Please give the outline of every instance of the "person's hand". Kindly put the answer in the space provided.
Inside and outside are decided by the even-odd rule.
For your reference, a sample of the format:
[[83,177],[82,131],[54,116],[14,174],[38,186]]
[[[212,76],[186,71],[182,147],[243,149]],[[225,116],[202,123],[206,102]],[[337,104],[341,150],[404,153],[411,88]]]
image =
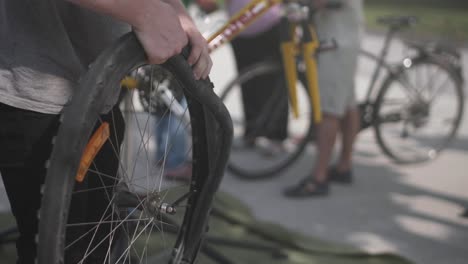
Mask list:
[[188,16],[182,15],[180,18],[181,24],[189,39],[189,42],[191,46],[191,50],[190,54],[188,58],[188,63],[192,66],[194,74],[195,79],[203,79],[207,78],[211,70],[212,66],[212,62],[211,58],[209,54],[208,44],[205,38],[201,34],[193,22]]
[[197,29],[194,23],[186,11],[180,0],[69,0],[69,1],[98,12],[109,15],[115,18],[130,24],[143,47],[147,55],[149,63],[154,64],[161,64],[174,55],[180,54],[182,50],[189,42],[192,48],[188,61],[193,68],[195,79],[206,78],[211,70],[212,62],[208,52],[208,45],[206,41]]
[[146,5],[146,10],[139,19],[137,23],[133,24],[133,28],[144,49],[151,64],[159,64],[163,63],[168,59],[176,54],[180,54],[182,50],[188,43],[188,38],[178,18],[179,17],[175,9],[170,5],[163,1],[156,0],[158,1],[151,1],[151,4]]

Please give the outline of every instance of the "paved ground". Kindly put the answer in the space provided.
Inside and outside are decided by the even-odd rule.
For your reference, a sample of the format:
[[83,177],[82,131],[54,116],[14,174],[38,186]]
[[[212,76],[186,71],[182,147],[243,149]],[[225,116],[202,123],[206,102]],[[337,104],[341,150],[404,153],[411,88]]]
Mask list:
[[[371,252],[389,251],[398,253],[418,263],[437,264],[463,264],[468,262],[468,218],[462,218],[458,216],[468,204],[468,176],[466,163],[468,159],[468,114],[466,113],[458,138],[446,152],[439,158],[429,163],[407,166],[395,165],[381,153],[376,144],[372,130],[360,134],[356,145],[355,166],[356,182],[351,186],[332,186],[332,195],[324,199],[290,200],[283,197],[281,193],[284,187],[294,183],[307,174],[312,168],[311,161],[315,155],[314,148],[310,149],[308,154],[294,167],[272,180],[248,182],[237,179],[228,173],[223,181],[222,189],[235,195],[250,205],[256,216],[264,220],[280,223],[291,228],[313,236],[354,245]],[[214,53],[215,70],[212,76],[217,88],[221,90],[224,84],[232,75],[232,59],[229,47]],[[374,51],[380,47],[381,37],[367,35],[364,40],[364,48]],[[393,59],[403,52],[398,43],[391,53]],[[464,63],[468,65],[468,51],[464,50]],[[357,89],[358,97],[363,97],[364,91]],[[468,74],[465,66],[465,76]]]
[[[352,186],[333,186],[331,196],[321,199],[289,200],[281,196],[283,188],[297,181],[312,169],[310,161],[314,158],[314,147],[310,148],[306,156],[292,168],[273,180],[254,182],[240,181],[228,173],[222,184],[222,189],[233,194],[249,204],[256,216],[262,219],[278,223],[303,233],[337,242],[344,242],[374,252],[391,251],[402,255],[418,263],[431,264],[466,264],[468,259],[468,219],[458,217],[464,207],[468,205],[468,176],[466,163],[468,159],[468,113],[466,113],[459,137],[440,158],[430,163],[410,166],[401,166],[391,163],[378,149],[371,130],[360,134],[356,147],[355,169],[356,181]],[[215,66],[212,78],[218,90],[234,75],[232,56],[229,48],[223,48],[214,54]],[[365,45],[371,48],[379,46],[380,37],[366,36]],[[8,203],[0,186],[0,210],[8,210]],[[464,51],[465,65],[468,65],[468,52]]]

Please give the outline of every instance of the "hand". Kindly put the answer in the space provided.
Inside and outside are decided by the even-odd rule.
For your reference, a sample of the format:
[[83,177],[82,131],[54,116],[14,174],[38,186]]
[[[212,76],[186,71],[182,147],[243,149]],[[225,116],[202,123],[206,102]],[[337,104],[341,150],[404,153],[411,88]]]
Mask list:
[[70,1],[100,13],[106,14],[130,24],[133,28],[148,57],[149,64],[161,64],[174,55],[180,54],[183,48],[190,42],[192,49],[187,61],[192,65],[194,73],[196,79],[206,78],[211,70],[212,62],[208,52],[208,45],[206,41],[196,28],[194,23],[186,11],[180,0],[68,0]]
[[212,62],[211,58],[209,54],[208,44],[205,38],[201,34],[196,27],[191,19],[187,16],[184,15],[180,17],[181,24],[189,39],[189,42],[191,46],[191,52],[188,58],[188,62],[193,68],[194,75],[195,79],[203,79],[207,78],[211,70],[212,66]]
[[150,1],[151,4],[146,5],[146,9],[139,19],[138,23],[133,24],[134,30],[144,49],[148,57],[149,63],[154,64],[159,64],[163,63],[168,59],[176,54],[180,54],[182,50],[188,43],[188,38],[182,26],[175,9],[167,3],[163,1]]

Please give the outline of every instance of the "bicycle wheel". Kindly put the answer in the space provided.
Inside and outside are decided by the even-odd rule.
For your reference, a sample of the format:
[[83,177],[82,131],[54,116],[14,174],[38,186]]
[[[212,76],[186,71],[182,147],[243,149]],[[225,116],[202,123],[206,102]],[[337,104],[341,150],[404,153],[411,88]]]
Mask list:
[[[306,87],[301,80],[297,82],[299,113],[298,117],[293,116],[284,79],[284,75],[280,64],[264,62],[253,65],[239,74],[237,78],[229,83],[221,95],[221,98],[228,109],[233,120],[234,132],[234,140],[227,168],[237,176],[248,180],[261,179],[275,176],[294,162],[305,149],[313,133],[312,106]],[[264,82],[265,79],[272,81],[274,86],[268,88],[267,92],[261,93],[255,112],[248,122],[245,113],[241,86],[247,84],[255,86],[257,82]],[[279,138],[276,134],[282,134]]]
[[424,56],[414,59],[405,59],[402,68],[397,74],[389,76],[384,83],[377,97],[373,119],[373,124],[378,143],[384,153],[398,163],[414,163],[427,161],[435,158],[449,143],[455,136],[461,122],[464,106],[464,99],[462,81],[458,74],[447,64],[435,56]]
[[[44,189],[40,217],[38,263],[193,263],[200,247],[213,194],[220,179],[208,178],[212,170],[208,158],[208,144],[206,138],[206,117],[196,91],[209,82],[193,80],[190,67],[178,58],[168,61],[165,65],[152,65],[148,77],[151,81],[146,93],[140,93],[150,105],[156,100],[157,90],[170,80],[172,85],[184,93],[187,100],[190,117],[188,121],[191,132],[187,154],[192,161],[190,182],[181,182],[165,177],[165,164],[158,161],[153,155],[158,148],[163,148],[166,155],[171,151],[171,141],[162,146],[155,146],[153,128],[158,125],[151,107],[144,107],[135,100],[136,90],[127,91],[125,108],[114,103],[119,98],[121,78],[140,70],[145,62],[144,52],[133,34],[129,34],[98,58],[81,82],[80,88],[63,116],[63,121],[55,141]],[[109,108],[113,108],[108,114],[100,115]],[[205,182],[217,182],[210,186]],[[178,127],[188,126],[183,123]],[[87,151],[94,148],[98,151]]]
[[[376,88],[382,86],[383,82],[388,74],[388,73],[392,71],[391,66],[384,61],[381,61],[378,56],[365,50],[361,49],[359,53],[355,77],[356,97],[359,103],[358,105],[360,112],[360,130],[364,130],[372,126],[372,121],[373,103],[376,99],[378,91]],[[379,71],[375,70],[379,69]]]

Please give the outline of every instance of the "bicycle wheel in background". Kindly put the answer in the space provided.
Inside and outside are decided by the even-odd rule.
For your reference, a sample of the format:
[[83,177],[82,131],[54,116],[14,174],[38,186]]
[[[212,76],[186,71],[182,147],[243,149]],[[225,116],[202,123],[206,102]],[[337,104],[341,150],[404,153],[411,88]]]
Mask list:
[[[105,52],[92,66],[89,73],[82,79],[81,86],[64,115],[49,164],[40,215],[38,264],[71,263],[193,263],[199,249],[204,232],[211,199],[205,193],[213,194],[215,190],[205,186],[205,179],[209,173],[208,148],[205,118],[202,106],[186,88],[193,88],[194,82],[189,64],[168,63],[160,66],[153,66],[148,77],[151,81],[144,96],[151,107],[157,92],[170,79],[171,86],[183,92],[187,100],[190,117],[187,124],[181,124],[180,129],[190,127],[191,132],[187,154],[193,160],[192,175],[190,182],[181,182],[165,177],[165,165],[155,159],[154,154],[157,148],[163,148],[166,154],[170,151],[172,142],[168,142],[163,146],[155,146],[153,129],[157,125],[152,108],[135,104],[131,91],[127,94],[125,108],[114,107],[106,116],[98,114],[108,107],[108,102],[119,95],[121,78],[142,68],[146,57],[134,35],[127,35],[121,42]],[[119,150],[127,152],[124,159]]]
[[413,163],[422,162],[433,159],[445,148],[455,136],[462,118],[464,107],[464,100],[462,80],[455,70],[448,64],[434,56],[427,55],[414,59],[405,59],[401,70],[395,75],[387,78],[378,94],[373,115],[373,123],[378,143],[385,154],[399,163]]
[[[376,88],[381,86],[385,78],[391,71],[390,65],[385,62],[380,60],[378,56],[365,50],[361,49],[359,53],[357,67],[355,77],[355,88],[356,98],[359,104],[358,105],[360,112],[360,130],[366,129],[372,126],[372,117],[373,107],[378,91]],[[380,69],[377,75],[376,69]],[[380,66],[378,62],[382,63]]]
[[[297,82],[299,113],[298,117],[293,117],[281,65],[276,63],[263,62],[253,65],[239,74],[237,78],[229,83],[221,95],[221,98],[228,109],[233,120],[234,132],[234,140],[227,168],[237,176],[248,180],[261,179],[275,176],[294,162],[305,149],[313,133],[312,107],[306,86],[301,81]],[[244,111],[241,86],[247,83],[253,83],[254,87],[256,82],[262,82],[266,79],[274,80],[274,87],[268,87],[268,93],[262,93],[253,119],[247,124]],[[278,129],[284,129],[284,137],[278,139],[273,136]]]

